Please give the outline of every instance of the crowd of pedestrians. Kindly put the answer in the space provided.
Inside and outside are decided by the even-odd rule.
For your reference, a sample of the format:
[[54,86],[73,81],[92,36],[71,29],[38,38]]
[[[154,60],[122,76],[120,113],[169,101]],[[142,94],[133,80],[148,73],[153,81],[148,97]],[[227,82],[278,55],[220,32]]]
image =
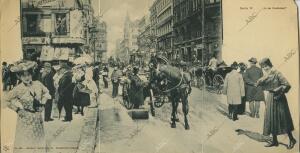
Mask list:
[[[33,147],[40,148],[45,147],[45,141],[44,122],[47,122],[55,120],[61,120],[68,123],[72,121],[74,113],[84,115],[84,107],[97,108],[98,106],[100,89],[99,84],[101,70],[99,69],[100,64],[92,64],[84,63],[75,65],[66,61],[60,61],[58,65],[53,65],[49,62],[45,62],[42,64],[33,61],[21,60],[13,64],[2,63],[2,77],[3,89],[6,95],[4,100],[7,104],[7,107],[16,112],[18,116],[17,120],[17,124],[15,144],[15,148]],[[61,117],[65,117],[62,120]]]
[[[228,110],[229,114],[229,118],[234,121],[238,120],[238,114],[245,114],[245,106],[246,101],[249,102],[250,117],[255,118],[260,118],[259,111],[261,102],[264,101],[266,108],[264,114],[265,114],[264,118],[263,135],[267,136],[272,135],[272,141],[265,146],[270,147],[278,146],[279,144],[277,139],[277,135],[286,134],[288,135],[290,141],[287,147],[288,149],[292,149],[296,143],[296,141],[292,134],[294,127],[286,96],[284,95],[290,90],[291,86],[285,77],[279,71],[274,68],[272,63],[269,58],[264,58],[259,62],[260,68],[256,65],[257,63],[257,59],[252,57],[248,61],[250,66],[247,68],[246,64],[242,63],[238,64],[239,63],[235,62],[231,65],[232,71],[226,75],[224,83],[223,93],[227,96]],[[238,73],[238,67],[241,70]]]

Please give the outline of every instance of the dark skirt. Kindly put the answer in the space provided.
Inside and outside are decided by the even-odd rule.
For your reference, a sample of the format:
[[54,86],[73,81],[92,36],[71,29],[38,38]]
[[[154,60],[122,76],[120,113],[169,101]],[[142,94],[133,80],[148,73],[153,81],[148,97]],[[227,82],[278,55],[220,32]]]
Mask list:
[[73,105],[78,106],[89,106],[90,104],[90,96],[89,94],[84,92],[80,92],[78,88],[76,87],[75,86],[73,93],[74,98],[74,102]]
[[288,105],[286,97],[284,94],[275,97],[273,93],[268,92],[266,98],[266,109],[265,114],[264,125],[263,134],[266,135],[274,134],[275,135],[285,134],[294,130],[294,127],[292,119]]

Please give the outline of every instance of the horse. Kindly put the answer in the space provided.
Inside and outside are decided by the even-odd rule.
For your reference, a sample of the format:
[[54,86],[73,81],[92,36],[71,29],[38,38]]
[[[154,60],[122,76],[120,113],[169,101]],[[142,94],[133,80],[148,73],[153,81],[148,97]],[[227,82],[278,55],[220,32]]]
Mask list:
[[176,128],[176,116],[178,105],[181,100],[182,104],[182,110],[184,114],[184,118],[185,128],[186,130],[190,129],[187,116],[189,111],[188,98],[188,97],[191,92],[191,77],[189,73],[184,72],[178,68],[170,65],[168,64],[161,64],[163,65],[158,65],[155,69],[151,69],[155,71],[154,72],[152,78],[152,82],[155,82],[157,87],[160,92],[168,93],[169,97],[168,97],[171,102],[172,107],[171,120],[171,128]]

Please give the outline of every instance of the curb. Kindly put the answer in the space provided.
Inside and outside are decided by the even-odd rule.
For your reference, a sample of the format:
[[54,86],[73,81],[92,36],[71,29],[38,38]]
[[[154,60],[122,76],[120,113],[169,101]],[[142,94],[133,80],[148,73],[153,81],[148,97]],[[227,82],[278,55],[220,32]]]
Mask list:
[[85,122],[83,127],[81,131],[79,144],[78,145],[78,149],[76,153],[93,153],[95,148],[96,143],[97,129],[97,124],[98,114],[99,116],[98,108],[87,108]]

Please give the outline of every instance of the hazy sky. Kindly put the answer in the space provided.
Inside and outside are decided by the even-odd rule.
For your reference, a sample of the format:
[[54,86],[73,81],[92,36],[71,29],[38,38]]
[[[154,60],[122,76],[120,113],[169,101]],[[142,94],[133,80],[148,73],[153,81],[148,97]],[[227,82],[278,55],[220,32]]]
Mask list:
[[98,12],[98,5],[100,1],[100,4],[101,12],[104,12],[103,18],[104,20],[107,24],[108,28],[107,32],[108,36],[108,54],[112,54],[112,51],[114,51],[116,42],[117,39],[122,38],[123,34],[123,29],[124,21],[126,16],[126,12],[128,12],[131,20],[139,19],[149,12],[149,8],[154,0],[94,0],[94,5],[95,12]]

